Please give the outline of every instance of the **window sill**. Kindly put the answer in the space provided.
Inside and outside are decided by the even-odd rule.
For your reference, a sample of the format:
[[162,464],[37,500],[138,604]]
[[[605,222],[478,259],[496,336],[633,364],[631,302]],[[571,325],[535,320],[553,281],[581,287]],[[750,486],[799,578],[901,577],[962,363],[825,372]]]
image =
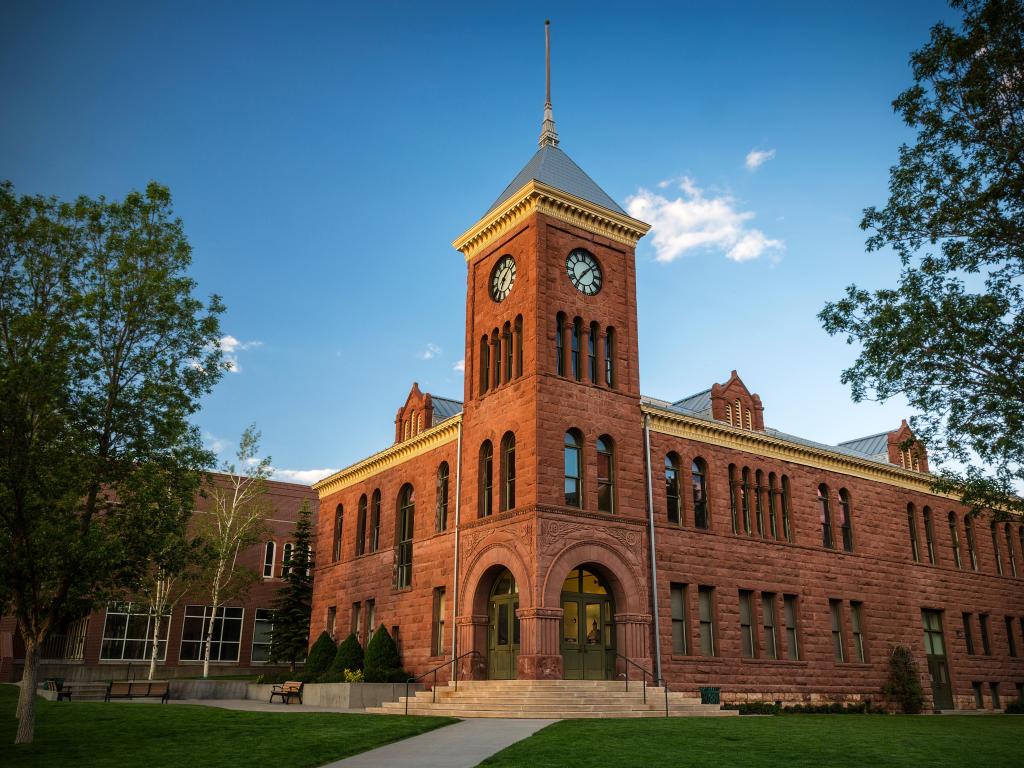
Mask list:
[[741,658],[741,663],[745,664],[769,666],[773,667],[778,666],[784,666],[800,668],[809,666],[809,662],[802,660],[778,659],[752,658]]

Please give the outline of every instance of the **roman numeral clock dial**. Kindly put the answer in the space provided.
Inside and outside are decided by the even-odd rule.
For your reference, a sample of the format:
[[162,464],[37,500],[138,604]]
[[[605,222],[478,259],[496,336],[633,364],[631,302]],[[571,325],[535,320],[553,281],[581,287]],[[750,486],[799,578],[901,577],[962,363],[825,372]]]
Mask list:
[[595,257],[589,252],[581,248],[572,251],[567,258],[566,265],[567,273],[570,280],[575,288],[586,295],[591,296],[599,292],[602,286],[603,279],[601,269]]
[[500,303],[507,297],[511,290],[515,280],[516,270],[516,265],[512,255],[503,255],[495,266],[491,276],[490,292],[493,300]]

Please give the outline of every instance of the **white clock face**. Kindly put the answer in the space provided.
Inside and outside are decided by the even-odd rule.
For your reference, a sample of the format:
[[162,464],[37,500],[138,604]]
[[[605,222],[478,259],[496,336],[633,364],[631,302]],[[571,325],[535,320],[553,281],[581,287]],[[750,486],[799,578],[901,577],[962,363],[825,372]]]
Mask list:
[[594,256],[584,249],[579,248],[572,251],[567,258],[566,267],[568,276],[573,285],[580,291],[586,295],[591,296],[599,292],[602,286],[602,274],[600,266]]
[[504,255],[497,263],[492,273],[490,286],[491,296],[495,302],[501,302],[507,297],[511,290],[515,280],[516,270],[515,261],[511,255]]

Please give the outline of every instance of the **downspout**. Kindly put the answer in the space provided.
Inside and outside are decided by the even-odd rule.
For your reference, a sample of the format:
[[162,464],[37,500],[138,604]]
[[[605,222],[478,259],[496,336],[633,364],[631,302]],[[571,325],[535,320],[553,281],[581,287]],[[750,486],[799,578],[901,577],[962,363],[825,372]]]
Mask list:
[[644,434],[646,465],[646,482],[648,514],[651,576],[651,593],[653,610],[655,657],[655,674],[657,681],[663,683],[662,677],[660,627],[658,600],[658,585],[656,557],[654,515],[649,420],[649,415],[644,413]]
[[457,657],[458,631],[456,617],[458,613],[459,577],[460,511],[461,485],[461,470],[462,420],[460,416],[458,427],[455,485],[456,485],[454,514],[455,518],[454,547],[453,582],[452,627],[452,661]]

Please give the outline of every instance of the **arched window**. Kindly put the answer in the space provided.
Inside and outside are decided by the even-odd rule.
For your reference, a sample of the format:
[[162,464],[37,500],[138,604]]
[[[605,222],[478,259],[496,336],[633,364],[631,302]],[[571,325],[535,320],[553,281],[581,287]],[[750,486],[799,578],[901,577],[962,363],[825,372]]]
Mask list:
[[744,467],[742,471],[742,480],[741,495],[743,522],[743,530],[746,535],[751,535],[752,532],[750,506],[751,490],[751,482],[750,471],[748,467]]
[[357,527],[355,547],[355,555],[359,556],[365,553],[365,541],[367,518],[367,498],[364,493],[359,500],[357,510]]
[[693,502],[694,526],[700,529],[708,529],[709,523],[706,482],[707,472],[704,460],[696,457],[691,464],[691,478]]
[[755,523],[758,536],[763,538],[765,534],[764,508],[763,499],[764,489],[763,472],[758,469],[755,473],[754,502],[755,510]]
[[615,388],[614,367],[615,343],[615,329],[607,326],[604,341],[605,382],[608,387]]
[[523,370],[523,319],[522,315],[518,315],[515,320],[514,330],[515,338],[515,376],[518,377],[522,376]]
[[449,466],[447,462],[441,462],[437,470],[436,485],[436,503],[435,530],[439,532],[447,529],[447,524],[449,500]]
[[490,349],[489,340],[486,334],[481,338],[480,351],[480,395],[484,394],[489,390],[490,370]]
[[576,317],[571,328],[571,368],[573,378],[577,381],[582,380],[582,361],[581,357],[582,331],[582,320],[578,317]]
[[558,313],[556,320],[556,335],[555,339],[556,347],[556,374],[560,376],[565,376],[565,361],[564,346],[565,326],[566,318],[564,313]]
[[407,483],[401,487],[398,499],[398,507],[396,519],[395,585],[399,589],[411,586],[412,582],[413,545],[415,503],[413,486]]
[[588,370],[591,383],[598,384],[598,363],[597,356],[599,329],[599,325],[595,322],[591,322],[589,329],[587,345],[588,349]]
[[491,335],[491,354],[493,370],[491,384],[492,388],[497,388],[501,383],[501,374],[502,364],[501,345],[498,328],[493,328]]
[[490,516],[493,511],[493,448],[490,441],[486,440],[481,446],[479,456],[479,488],[478,513],[480,517]]
[[333,532],[332,545],[332,562],[337,562],[340,560],[343,525],[343,507],[340,503],[336,508]]
[[996,571],[998,575],[1003,575],[1003,566],[996,524],[994,520],[990,525]]
[[507,432],[503,437],[501,443],[502,480],[501,497],[501,507],[502,511],[514,509],[516,505],[516,471],[515,458],[516,444],[515,435],[511,432]]
[[1010,524],[1005,524],[1005,534],[1007,549],[1007,559],[1010,570],[1010,576],[1017,577],[1017,570],[1013,539]]
[[777,479],[775,473],[769,473],[768,480],[768,490],[767,494],[768,504],[768,514],[771,537],[777,540],[779,537],[779,533],[777,519],[777,496],[778,492],[777,483]]
[[793,535],[791,526],[790,509],[790,488],[788,476],[782,474],[781,479],[781,507],[780,507],[782,519],[783,533],[787,541],[793,542]]
[[274,541],[268,541],[265,546],[263,573],[263,578],[272,578],[274,574],[274,569],[276,550],[276,545]]
[[730,507],[732,530],[733,534],[739,534],[740,530],[739,504],[741,492],[740,481],[737,474],[735,465],[731,464],[728,467],[728,477],[730,493]]
[[955,513],[951,510],[948,514],[948,523],[950,532],[950,536],[953,560],[956,568],[961,570],[962,566],[957,520]]
[[731,425],[733,424],[732,406],[729,404],[725,404],[725,410],[726,422]]
[[744,409],[745,425],[746,430],[752,430],[752,415],[750,409]]
[[839,492],[839,504],[840,522],[842,541],[844,551],[853,553],[852,510],[849,493],[845,488],[841,488]]
[[824,483],[818,486],[817,492],[820,511],[820,520],[822,528],[822,536],[823,546],[830,549],[834,548],[829,500],[829,489]]
[[503,371],[505,383],[509,382],[513,376],[514,356],[512,333],[510,322],[506,322],[503,327],[502,342],[505,358],[504,371]]
[[682,520],[679,492],[679,459],[675,453],[669,453],[665,458],[665,481],[667,512],[667,518],[670,523],[680,524]]
[[597,492],[598,510],[602,512],[613,513],[615,509],[614,452],[614,444],[610,437],[603,435],[596,441],[597,463]]
[[979,571],[979,563],[977,554],[973,523],[970,519],[965,518],[964,524],[965,528],[965,536],[968,549],[969,560],[973,571]]
[[290,574],[294,545],[290,542],[288,542],[283,545],[283,550],[281,574],[282,578],[287,578]]
[[564,469],[565,475],[564,482],[565,504],[571,507],[582,508],[583,498],[581,481],[582,477],[582,436],[575,430],[569,430],[564,437]]
[[922,514],[924,525],[926,552],[929,564],[936,564],[936,556],[934,544],[934,530],[932,516],[930,507],[926,506],[922,509]]
[[914,505],[912,503],[907,505],[908,526],[913,562],[920,562],[920,556],[918,536],[916,521],[916,514]]
[[370,531],[369,552],[376,552],[379,547],[380,517],[381,499],[381,494],[379,489],[375,489],[373,493],[371,499]]

